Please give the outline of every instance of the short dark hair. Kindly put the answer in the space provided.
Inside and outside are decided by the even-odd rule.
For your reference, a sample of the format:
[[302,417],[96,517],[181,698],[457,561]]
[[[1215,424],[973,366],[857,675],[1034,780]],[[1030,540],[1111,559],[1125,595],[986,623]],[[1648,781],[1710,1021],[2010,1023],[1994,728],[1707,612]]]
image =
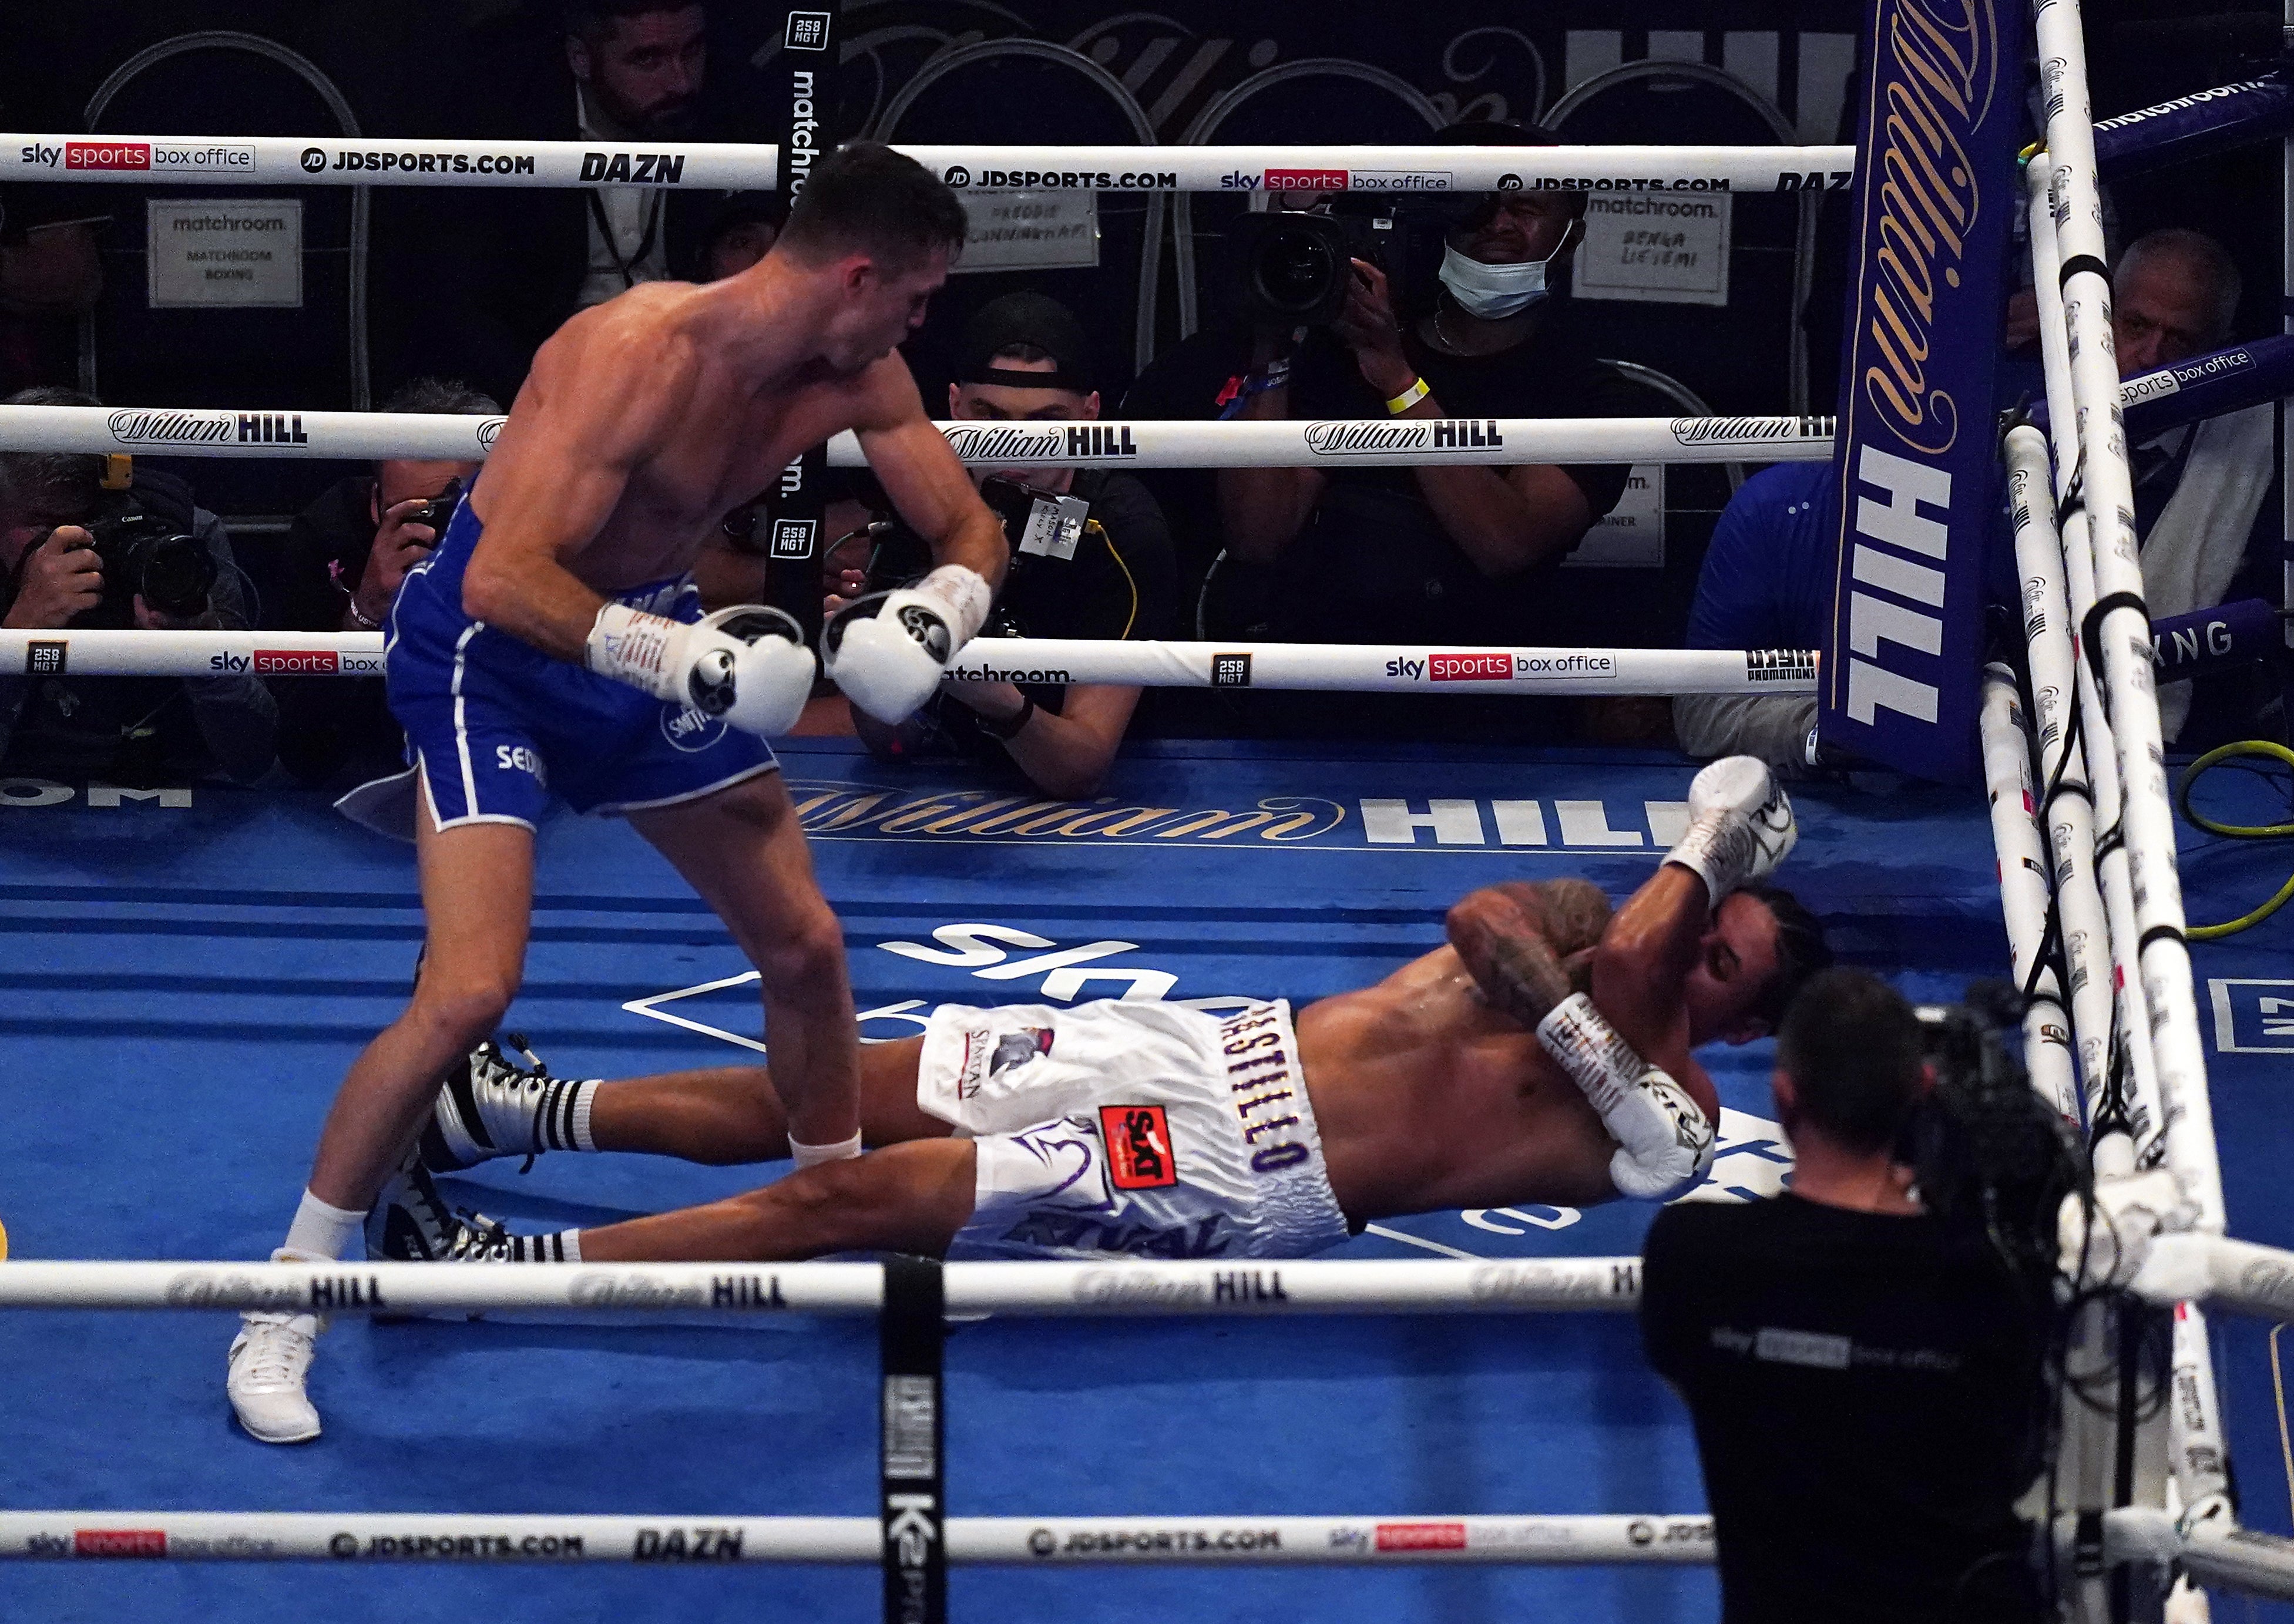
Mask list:
[[912,269],[937,248],[960,249],[968,233],[967,215],[953,191],[923,166],[879,142],[855,141],[813,166],[776,246],[818,263],[858,251],[898,272]]
[[378,408],[382,412],[400,414],[495,416],[502,412],[494,398],[459,379],[446,379],[431,377],[417,377],[407,380]]
[[1833,964],[1834,959],[1820,920],[1787,889],[1758,881],[1742,889],[1767,906],[1777,924],[1777,970],[1751,1013],[1764,1021],[1771,1031],[1777,1029],[1799,990],[1813,976]]
[[[0,513],[17,524],[50,526],[81,520],[94,512],[102,499],[106,457],[93,453],[0,451]],[[60,386],[40,386],[21,390],[1,403],[28,406],[99,407],[103,403],[94,395]]]
[[1868,972],[1848,966],[1824,970],[1807,979],[1786,1015],[1778,1035],[1777,1065],[1792,1080],[1804,1118],[1841,1149],[1865,1155],[1887,1149],[1896,1141],[1908,1110],[1924,1086],[1923,1029],[1913,1008],[1895,989]]
[[678,12],[698,7],[706,11],[706,0],[568,0],[560,9],[560,22],[563,34],[591,43],[610,36],[620,20],[653,13]]

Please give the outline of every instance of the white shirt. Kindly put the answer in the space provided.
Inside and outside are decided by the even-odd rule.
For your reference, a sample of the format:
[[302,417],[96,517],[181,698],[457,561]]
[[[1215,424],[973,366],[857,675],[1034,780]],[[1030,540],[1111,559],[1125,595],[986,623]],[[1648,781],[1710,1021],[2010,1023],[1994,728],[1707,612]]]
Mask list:
[[[592,187],[588,193],[600,203],[612,237],[600,229],[597,210],[588,208],[588,271],[579,296],[578,306],[584,309],[616,296],[635,282],[668,279],[663,190],[652,186],[614,185]],[[607,121],[591,112],[587,97],[576,85],[577,118],[582,137],[598,142],[627,140],[624,134],[600,127]],[[650,224],[652,241],[647,241]]]

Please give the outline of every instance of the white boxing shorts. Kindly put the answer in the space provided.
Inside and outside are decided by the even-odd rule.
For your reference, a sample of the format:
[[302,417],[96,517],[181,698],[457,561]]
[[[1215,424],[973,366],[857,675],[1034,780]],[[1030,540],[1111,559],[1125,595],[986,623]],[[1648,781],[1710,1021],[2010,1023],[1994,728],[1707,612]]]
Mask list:
[[1287,1003],[1259,1003],[1224,1019],[1171,1003],[1105,1000],[1073,1007],[940,1005],[929,1019],[920,1059],[918,1106],[977,1142],[975,1212],[948,1250],[950,1259],[1087,1258],[1114,1254],[1155,1258],[1306,1256],[1346,1240],[1349,1226],[1332,1194]]

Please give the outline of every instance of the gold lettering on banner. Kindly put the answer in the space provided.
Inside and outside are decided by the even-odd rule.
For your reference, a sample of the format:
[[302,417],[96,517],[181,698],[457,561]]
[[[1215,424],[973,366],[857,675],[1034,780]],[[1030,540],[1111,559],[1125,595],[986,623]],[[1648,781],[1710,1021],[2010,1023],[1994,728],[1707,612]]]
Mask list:
[[894,838],[1078,840],[1124,842],[1148,840],[1194,842],[1282,843],[1310,840],[1343,824],[1347,815],[1340,803],[1321,797],[1265,797],[1249,810],[1042,800],[972,791],[910,794],[861,784],[817,781],[789,785],[802,827],[809,833]]
[[1873,184],[1867,212],[1876,211],[1869,240],[1876,243],[1868,271],[1867,356],[1860,357],[1864,394],[1908,446],[1934,456],[1950,450],[1961,425],[1962,409],[1948,392],[1931,384],[1926,367],[1935,350],[1938,289],[1956,288],[1978,207],[1976,176],[1966,142],[1989,110],[1998,77],[1998,20],[1989,0],[1904,0],[1891,10],[1875,82]]
[[[1131,806],[1119,806],[1081,813],[1055,826],[1056,832],[1064,837],[1078,838],[1093,835],[1119,838],[1127,835],[1139,826],[1175,814],[1180,808]],[[1102,817],[1113,820],[1097,830],[1089,826]],[[1032,825],[1021,832],[1033,832]]]

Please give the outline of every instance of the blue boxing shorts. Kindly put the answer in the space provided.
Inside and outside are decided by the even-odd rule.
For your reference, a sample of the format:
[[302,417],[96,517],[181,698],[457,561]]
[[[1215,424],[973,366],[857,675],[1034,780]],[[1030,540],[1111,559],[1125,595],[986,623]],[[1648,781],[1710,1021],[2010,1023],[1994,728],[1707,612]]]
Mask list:
[[[536,825],[552,791],[577,811],[616,814],[694,800],[778,767],[769,744],[691,706],[668,703],[629,686],[553,657],[464,612],[463,575],[483,528],[466,496],[434,550],[409,571],[388,618],[385,664],[390,708],[407,735],[407,759],[427,789],[431,816],[440,830],[481,822]],[[690,624],[703,617],[699,595],[688,577],[675,577],[619,593],[617,602]]]

